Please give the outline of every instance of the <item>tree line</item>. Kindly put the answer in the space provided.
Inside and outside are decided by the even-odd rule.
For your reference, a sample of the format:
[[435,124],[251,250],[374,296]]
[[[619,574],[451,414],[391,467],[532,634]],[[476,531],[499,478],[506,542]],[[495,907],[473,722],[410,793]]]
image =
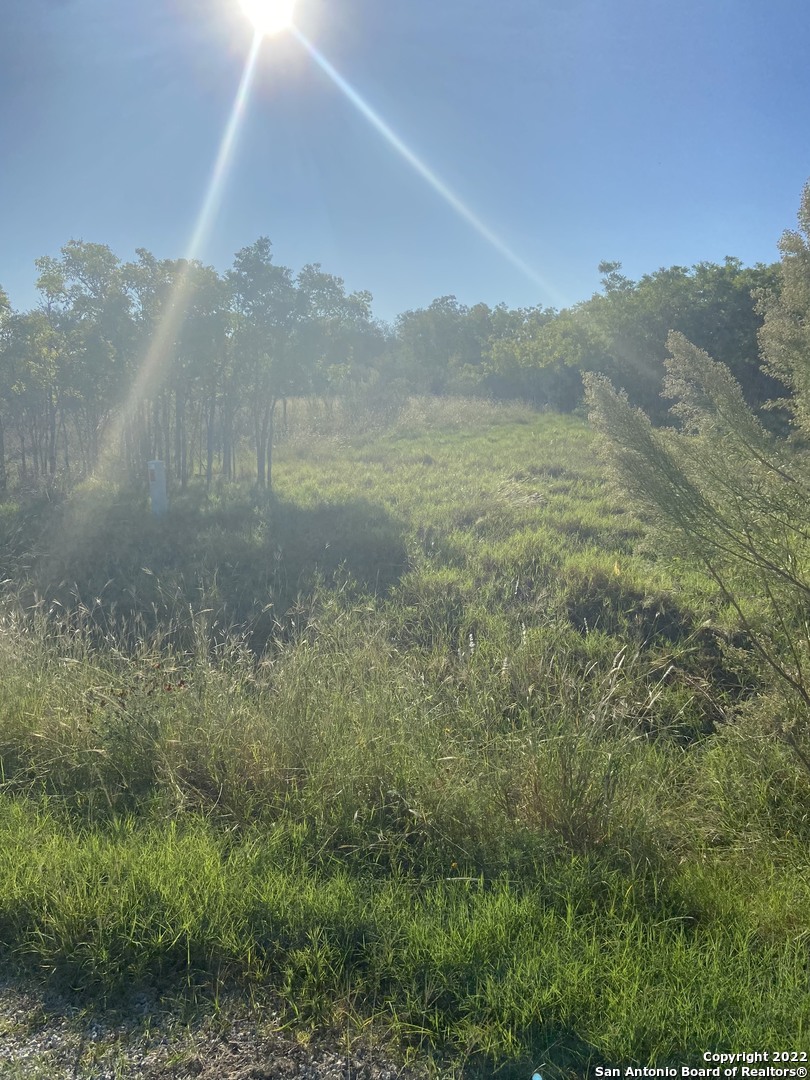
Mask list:
[[223,276],[194,260],[160,260],[142,248],[133,262],[122,262],[104,245],[71,241],[58,256],[37,259],[40,304],[33,311],[14,313],[3,295],[0,318],[0,484],[8,484],[11,461],[21,482],[53,477],[60,472],[86,475],[96,468],[103,453],[112,454],[137,476],[148,458],[164,458],[173,481],[183,487],[196,468],[210,481],[215,472],[233,479],[238,453],[249,432],[260,485],[269,483],[274,415],[279,400],[294,393],[327,393],[350,370],[356,374],[378,354],[385,334],[372,318],[368,292],[346,293],[342,280],[310,264],[297,274],[273,262],[269,240],[262,238],[237,253],[232,266]]
[[347,292],[343,280],[312,263],[296,273],[274,261],[270,241],[263,237],[236,253],[231,267],[222,274],[196,261],[160,259],[142,248],[126,263],[104,245],[72,240],[58,254],[37,259],[39,303],[32,311],[15,312],[0,289],[0,488],[91,474],[106,454],[134,477],[141,477],[145,459],[162,458],[174,485],[185,486],[193,474],[234,479],[241,456],[250,452],[258,486],[270,486],[277,412],[292,395],[331,398],[360,393],[375,401],[399,401],[409,394],[478,394],[501,399],[519,398],[560,410],[572,410],[583,402],[583,373],[600,371],[628,390],[631,402],[660,415],[668,332],[676,330],[731,368],[755,410],[774,395],[775,381],[758,359],[757,334],[761,325],[757,296],[779,294],[779,264],[744,267],[739,260],[665,268],[631,282],[616,263],[602,263],[602,291],[569,309],[466,306],[450,295],[436,299],[428,307],[403,312],[389,325],[374,318],[369,291]]

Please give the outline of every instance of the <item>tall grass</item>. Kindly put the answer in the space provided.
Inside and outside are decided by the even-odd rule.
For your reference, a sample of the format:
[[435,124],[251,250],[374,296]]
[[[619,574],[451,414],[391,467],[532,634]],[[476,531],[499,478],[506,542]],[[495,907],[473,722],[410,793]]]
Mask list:
[[[760,718],[769,709],[744,644],[710,585],[687,567],[676,573],[635,550],[644,525],[606,495],[586,430],[575,421],[493,410],[479,403],[458,405],[459,420],[401,411],[397,430],[347,441],[290,439],[279,451],[277,498],[268,502],[241,488],[177,499],[165,528],[149,521],[118,492],[83,494],[58,506],[7,509],[0,522],[11,539],[7,568],[18,571],[0,623],[0,939],[4,959],[106,996],[140,981],[207,994],[226,984],[276,996],[291,1023],[373,1030],[404,1054],[452,1073],[528,1076],[542,1061],[549,1076],[580,1075],[596,1064],[700,1062],[703,1051],[806,1044],[810,1004],[807,973],[810,789]],[[82,525],[82,544],[63,544]]]

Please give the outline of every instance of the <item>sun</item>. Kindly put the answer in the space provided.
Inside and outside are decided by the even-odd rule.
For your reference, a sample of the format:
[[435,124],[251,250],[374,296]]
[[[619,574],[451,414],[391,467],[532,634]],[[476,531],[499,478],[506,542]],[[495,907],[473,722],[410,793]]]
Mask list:
[[279,33],[292,25],[294,11],[296,0],[240,0],[243,10],[252,23],[257,34],[270,35]]

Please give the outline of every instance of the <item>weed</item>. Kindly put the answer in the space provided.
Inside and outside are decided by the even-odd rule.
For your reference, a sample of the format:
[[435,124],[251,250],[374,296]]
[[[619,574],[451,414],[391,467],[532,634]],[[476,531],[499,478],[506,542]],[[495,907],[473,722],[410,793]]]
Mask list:
[[291,1025],[375,1027],[407,1057],[429,1057],[437,1073],[524,1076],[541,1060],[552,1080],[605,1064],[700,1064],[704,1050],[803,1043],[807,1016],[808,791],[789,754],[766,733],[779,702],[762,694],[746,643],[712,586],[688,565],[664,567],[635,546],[644,526],[607,494],[586,427],[574,419],[439,399],[392,403],[386,431],[369,422],[355,437],[342,413],[291,403],[271,500],[240,484],[178,495],[165,525],[145,517],[142,496],[95,486],[45,503],[4,504],[0,514],[7,582],[0,618],[0,946],[3,958],[101,997],[144,981],[194,998],[229,985],[276,994]]

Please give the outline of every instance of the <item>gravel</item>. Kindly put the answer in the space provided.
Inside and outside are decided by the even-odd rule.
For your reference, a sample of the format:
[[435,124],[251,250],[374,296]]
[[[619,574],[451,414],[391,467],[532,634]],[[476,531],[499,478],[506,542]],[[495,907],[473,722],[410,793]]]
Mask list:
[[124,1017],[119,1011],[105,1014],[85,1009],[75,998],[0,979],[0,1080],[261,1080],[417,1080],[417,1073],[394,1064],[376,1051],[356,1047],[342,1052],[324,1038],[301,1041],[279,1031],[278,1017],[266,1011],[248,1014],[243,1004],[220,1008],[215,1014],[200,1012],[193,1020],[182,1019],[178,1012],[149,994],[134,995]]

